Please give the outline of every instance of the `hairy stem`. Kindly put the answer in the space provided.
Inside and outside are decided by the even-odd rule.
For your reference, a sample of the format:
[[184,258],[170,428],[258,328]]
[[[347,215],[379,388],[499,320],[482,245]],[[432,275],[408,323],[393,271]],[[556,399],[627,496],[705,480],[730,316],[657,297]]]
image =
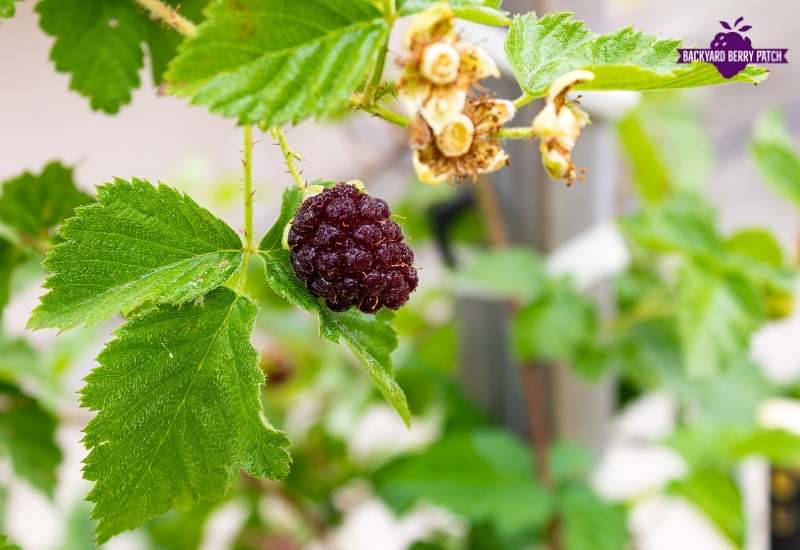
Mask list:
[[252,126],[248,125],[243,128],[243,201],[244,223],[245,250],[254,251],[255,249],[253,239],[253,188],[252,167],[253,147]]
[[187,37],[194,36],[197,32],[197,26],[193,23],[178,13],[177,10],[167,5],[160,0],[136,0],[137,3],[146,9],[152,14],[173,28],[181,34]]
[[302,160],[302,156],[298,153],[291,149],[281,128],[276,126],[271,129],[271,134],[279,146],[282,152],[286,166],[293,179],[295,184],[301,189],[306,189],[307,183],[303,180],[295,162]]

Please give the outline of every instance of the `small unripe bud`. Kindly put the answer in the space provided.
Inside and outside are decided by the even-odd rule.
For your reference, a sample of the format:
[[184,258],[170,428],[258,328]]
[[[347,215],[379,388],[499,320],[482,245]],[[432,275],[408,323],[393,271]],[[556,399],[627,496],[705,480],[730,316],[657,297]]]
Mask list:
[[422,60],[420,71],[425,78],[436,84],[451,84],[457,80],[460,63],[460,54],[452,45],[442,42],[438,42],[430,45],[425,49]]
[[436,135],[436,142],[439,149],[445,156],[452,157],[457,157],[466,153],[470,148],[472,144],[475,131],[474,125],[471,119],[462,113],[454,117],[444,125],[440,133]]

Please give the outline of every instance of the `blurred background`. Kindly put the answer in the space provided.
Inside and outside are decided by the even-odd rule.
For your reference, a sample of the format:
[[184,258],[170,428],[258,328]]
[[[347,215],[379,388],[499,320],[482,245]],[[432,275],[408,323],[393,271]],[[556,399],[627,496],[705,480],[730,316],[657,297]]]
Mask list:
[[[536,143],[509,143],[513,166],[475,186],[428,188],[415,181],[405,131],[360,113],[332,122],[302,124],[287,131],[307,179],[363,180],[372,194],[388,199],[418,257],[422,285],[397,319],[400,341],[394,364],[415,416],[410,429],[383,403],[349,352],[317,340],[315,321],[257,285],[248,290],[262,301],[256,341],[269,382],[263,398],[268,415],[293,441],[294,466],[285,485],[243,479],[227,501],[165,516],[146,528],[111,540],[107,548],[192,548],[327,549],[542,548],[554,535],[569,549],[690,550],[800,548],[797,478],[791,466],[800,463],[800,318],[792,313],[793,272],[798,254],[800,74],[793,61],[800,39],[790,23],[795,1],[504,1],[509,12],[572,10],[597,33],[626,26],[704,46],[718,30],[719,21],[745,17],[754,46],[789,48],[789,64],[770,66],[770,77],[759,86],[735,84],[682,93],[586,93],[579,99],[594,121],[577,144],[576,165],[588,168],[587,180],[568,189],[542,174]],[[52,40],[39,30],[32,2],[23,1],[15,18],[0,25],[0,181],[57,159],[75,167],[76,179],[85,191],[112,178],[133,176],[175,185],[240,230],[240,132],[232,122],[159,93],[146,69],[131,103],[115,117],[93,112],[47,59]],[[58,419],[58,442],[64,455],[51,496],[5,462],[0,469],[5,532],[25,550],[94,548],[82,468],[81,430],[90,416],[77,406],[77,393],[115,323],[63,334],[24,330],[44,276],[33,257],[14,279],[16,293],[3,315],[0,362],[24,360],[37,369],[24,383]],[[276,215],[281,190],[291,182],[270,135],[260,134],[255,150],[256,228],[267,228]],[[503,31],[464,24],[461,33],[501,60]],[[490,88],[511,100],[521,93],[509,72]],[[513,125],[527,125],[540,107],[537,102],[518,113]],[[396,35],[389,51],[401,53]]]

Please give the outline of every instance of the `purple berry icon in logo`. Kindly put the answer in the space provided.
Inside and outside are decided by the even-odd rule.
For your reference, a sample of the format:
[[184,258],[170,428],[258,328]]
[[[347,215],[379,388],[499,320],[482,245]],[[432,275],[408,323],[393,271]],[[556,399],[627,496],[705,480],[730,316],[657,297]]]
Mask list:
[[[751,29],[750,25],[739,26],[743,21],[743,17],[739,17],[735,22],[732,28],[728,22],[720,21],[721,26],[730,32],[718,32],[709,46],[713,50],[721,50],[727,53],[732,51],[753,50],[750,38],[740,34]],[[727,54],[724,61],[715,61],[713,63],[724,78],[730,78],[736,75],[747,66],[747,62],[740,59],[732,59]]]

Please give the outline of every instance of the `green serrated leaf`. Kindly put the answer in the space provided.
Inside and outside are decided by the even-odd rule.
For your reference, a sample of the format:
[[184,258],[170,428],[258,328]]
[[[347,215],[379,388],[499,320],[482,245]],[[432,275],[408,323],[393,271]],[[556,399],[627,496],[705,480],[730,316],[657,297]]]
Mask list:
[[0,237],[0,317],[2,314],[3,310],[8,303],[10,297],[11,285],[11,279],[14,270],[20,258],[20,254],[14,244]]
[[724,279],[697,268],[689,267],[681,273],[677,320],[683,348],[685,365],[688,373],[693,376],[704,376],[716,374],[726,369],[746,355],[750,336],[764,317],[760,302],[753,289],[744,281],[733,279]]
[[590,344],[594,336],[596,324],[596,313],[593,304],[574,290],[570,285],[563,283],[557,285],[537,300],[520,309],[513,323],[512,332],[512,342],[515,355],[522,361],[541,360],[573,361],[581,349]]
[[92,109],[112,114],[118,112],[121,106],[130,102],[132,90],[136,89],[140,83],[138,74],[143,65],[143,52],[141,44],[147,36],[147,24],[134,2],[127,0],[41,0],[35,8],[40,15],[40,25],[45,32],[56,39],[49,55],[58,71],[71,74],[70,88],[90,99]]
[[628,542],[625,510],[620,506],[604,502],[588,488],[579,486],[569,488],[559,496],[559,505],[561,509],[563,525],[563,540],[565,550],[618,550],[626,547]]
[[261,251],[271,252],[281,249],[285,228],[292,219],[303,200],[303,191],[294,185],[285,189],[283,193],[279,217],[261,241],[259,247]]
[[288,250],[277,250],[272,252],[260,252],[266,264],[266,275],[267,281],[272,290],[288,301],[318,316],[320,323],[320,335],[333,342],[343,341],[362,360],[372,380],[385,399],[400,415],[406,423],[410,424],[410,413],[405,395],[395,379],[390,353],[397,347],[397,334],[391,322],[393,315],[387,312],[376,315],[368,315],[352,310],[341,313],[331,311],[308,291],[302,282],[296,276],[290,263]]
[[15,3],[22,0],[0,0],[0,18],[10,18],[14,16],[16,11]]
[[669,492],[683,496],[690,500],[722,530],[737,547],[742,547],[745,524],[742,503],[742,496],[734,479],[728,474],[723,471],[712,469],[694,471],[686,478],[672,482],[669,488]]
[[289,302],[318,316],[320,323],[320,334],[330,341],[346,343],[365,365],[372,380],[385,399],[400,415],[406,423],[410,423],[410,413],[405,395],[395,379],[390,353],[397,347],[397,334],[392,324],[393,314],[383,311],[376,315],[369,315],[353,310],[341,313],[331,311],[307,290],[304,284],[295,274],[290,262],[289,252],[281,248],[280,241],[288,223],[293,217],[302,197],[299,189],[291,188],[284,192],[279,218],[262,239],[260,254],[265,262],[265,273],[267,281],[272,290]]
[[[449,4],[457,17],[485,25],[508,26],[512,21],[507,11],[501,9],[501,0],[449,0]],[[422,11],[442,0],[398,0],[397,7],[400,15],[411,15]]]
[[56,419],[35,400],[25,394],[16,386],[0,382],[0,450],[9,455],[15,473],[52,497],[56,482],[56,469],[61,461],[62,453],[55,441]]
[[2,183],[2,193],[0,197],[0,222],[13,228],[22,235],[35,238],[47,236],[52,229],[59,225],[67,218],[72,216],[75,208],[92,202],[92,197],[78,189],[74,182],[72,169],[57,162],[48,163],[39,175],[27,172]]
[[81,324],[91,325],[120,312],[127,313],[148,302],[179,304],[188,302],[223,284],[239,267],[243,256],[241,241],[233,230],[187,196],[165,185],[154,187],[144,180],[134,178],[131,182],[120,179],[98,187],[98,203],[79,208],[76,216],[65,223],[61,231],[65,242],[54,247],[45,261],[45,267],[53,273],[44,286],[50,289],[32,315],[28,326],[35,329],[49,327],[68,329]]
[[677,65],[679,40],[658,38],[627,27],[607,34],[597,35],[588,30],[582,21],[575,20],[572,13],[556,11],[539,18],[533,13],[515,17],[507,35],[505,46],[507,58],[523,90],[532,97],[544,96],[549,86],[558,76],[577,69],[585,69],[595,73],[595,79],[576,86],[576,90],[659,90],[703,86],[733,82],[745,82],[758,83],[766,78],[767,70],[757,66],[750,66],[731,79],[724,79],[713,65],[700,63],[685,65]]
[[450,434],[420,454],[407,456],[395,460],[377,472],[374,481],[378,494],[393,508],[403,511],[421,501],[444,507],[475,522],[490,522],[506,535],[541,527],[546,520],[551,508],[550,497],[536,481],[529,449],[512,436],[499,430],[482,429],[471,432]]
[[536,298],[542,293],[546,277],[543,263],[536,253],[528,249],[517,247],[508,247],[501,249],[481,252],[464,268],[455,274],[455,286],[459,291],[470,294],[487,295],[503,299],[509,299],[527,302]]
[[348,102],[351,95],[364,80],[389,32],[389,26],[379,10],[365,0],[318,0],[299,2],[292,0],[215,0],[206,11],[207,21],[200,26],[198,34],[184,43],[177,58],[170,64],[167,79],[173,92],[190,97],[194,103],[208,105],[212,111],[236,118],[241,123],[261,123],[270,126],[299,121],[309,117],[322,117],[338,111]]
[[99,520],[97,537],[100,544],[121,531],[136,528],[173,507],[186,508],[199,501],[218,501],[228,492],[240,469],[259,478],[283,478],[288,472],[290,461],[287,436],[271,427],[263,415],[259,389],[265,379],[258,366],[258,354],[249,342],[257,309],[248,299],[222,287],[205,296],[204,302],[180,307],[164,305],[136,316],[116,331],[116,337],[98,357],[99,366],[87,378],[82,394],[82,405],[98,413],[85,430],[85,443],[90,451],[84,467],[85,479],[97,482],[87,498],[96,504],[92,516]]
[[[170,61],[176,56],[178,47],[184,38],[173,28],[158,19],[148,19],[148,26],[147,43],[151,60],[151,73],[154,82],[157,86],[163,84],[164,74]],[[203,12],[210,0],[164,0],[168,4],[178,10],[181,15],[196,24],[204,20]]]
[[766,113],[757,121],[751,146],[752,153],[758,167],[766,180],[777,191],[790,200],[796,205],[800,205],[800,150],[790,137],[779,111],[773,110]]

